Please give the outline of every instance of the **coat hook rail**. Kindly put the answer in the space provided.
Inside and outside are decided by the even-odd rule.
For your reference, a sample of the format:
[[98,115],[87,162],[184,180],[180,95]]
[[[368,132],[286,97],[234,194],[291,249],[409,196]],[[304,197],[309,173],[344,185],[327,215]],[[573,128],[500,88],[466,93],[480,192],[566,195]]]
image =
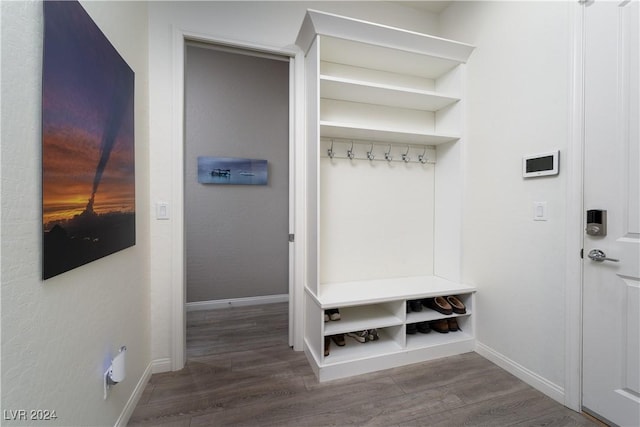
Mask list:
[[373,162],[394,162],[418,164],[436,164],[436,152],[435,147],[431,146],[412,144],[389,143],[365,141],[360,141],[332,138],[321,138],[321,155],[326,158],[335,159],[359,160]]

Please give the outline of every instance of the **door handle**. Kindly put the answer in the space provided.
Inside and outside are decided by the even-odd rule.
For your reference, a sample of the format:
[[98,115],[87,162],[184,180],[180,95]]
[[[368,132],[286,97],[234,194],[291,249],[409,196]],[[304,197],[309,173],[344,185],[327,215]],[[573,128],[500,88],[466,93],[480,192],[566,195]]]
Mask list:
[[602,250],[598,249],[593,249],[589,251],[588,256],[591,260],[598,262],[609,261],[615,262],[619,262],[619,259],[608,258],[604,252]]

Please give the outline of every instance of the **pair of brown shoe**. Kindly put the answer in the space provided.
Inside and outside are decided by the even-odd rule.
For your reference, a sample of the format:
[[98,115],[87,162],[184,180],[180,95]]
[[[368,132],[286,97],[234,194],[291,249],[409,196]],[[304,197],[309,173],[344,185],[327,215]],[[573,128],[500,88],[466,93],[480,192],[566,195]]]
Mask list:
[[331,340],[333,340],[337,346],[345,346],[346,344],[344,336],[344,334],[337,334],[335,335],[329,336],[325,336],[324,339],[324,355],[325,357],[329,355],[330,353],[330,348]]
[[446,333],[461,330],[457,322],[456,318],[448,318],[446,319],[440,319],[432,321],[429,324],[430,328],[437,332],[442,333]]
[[461,300],[454,296],[440,296],[424,300],[424,305],[443,314],[448,315],[453,313],[462,314],[466,314],[466,308],[464,304]]

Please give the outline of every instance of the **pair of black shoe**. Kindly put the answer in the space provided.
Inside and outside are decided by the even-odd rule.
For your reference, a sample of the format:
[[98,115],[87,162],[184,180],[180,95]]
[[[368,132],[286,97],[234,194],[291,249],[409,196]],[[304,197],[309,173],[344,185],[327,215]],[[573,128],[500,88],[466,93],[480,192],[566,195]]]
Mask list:
[[423,321],[425,322],[421,322],[409,324],[406,325],[406,333],[412,335],[417,333],[418,332],[424,334],[430,333],[431,329],[428,321]]
[[414,312],[421,312],[422,310],[422,301],[421,299],[419,300],[410,300],[406,302],[406,312],[408,313],[413,311]]
[[449,318],[447,319],[440,319],[432,321],[427,321],[409,324],[406,325],[406,333],[410,335],[416,334],[417,332],[425,334],[433,330],[440,333],[445,333],[459,331],[461,330],[455,318]]

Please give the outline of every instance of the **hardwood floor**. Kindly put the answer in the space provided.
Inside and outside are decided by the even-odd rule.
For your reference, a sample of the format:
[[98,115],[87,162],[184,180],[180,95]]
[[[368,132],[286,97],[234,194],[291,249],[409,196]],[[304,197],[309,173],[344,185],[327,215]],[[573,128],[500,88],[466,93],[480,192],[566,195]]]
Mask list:
[[295,352],[288,347],[288,311],[286,303],[259,306],[241,307],[218,310],[189,312],[187,316],[187,365],[182,371],[153,375],[129,422],[129,426],[187,427],[206,426],[342,426],[346,425],[377,426],[598,426],[595,422],[562,406],[475,353],[471,353],[319,384],[302,352]]

